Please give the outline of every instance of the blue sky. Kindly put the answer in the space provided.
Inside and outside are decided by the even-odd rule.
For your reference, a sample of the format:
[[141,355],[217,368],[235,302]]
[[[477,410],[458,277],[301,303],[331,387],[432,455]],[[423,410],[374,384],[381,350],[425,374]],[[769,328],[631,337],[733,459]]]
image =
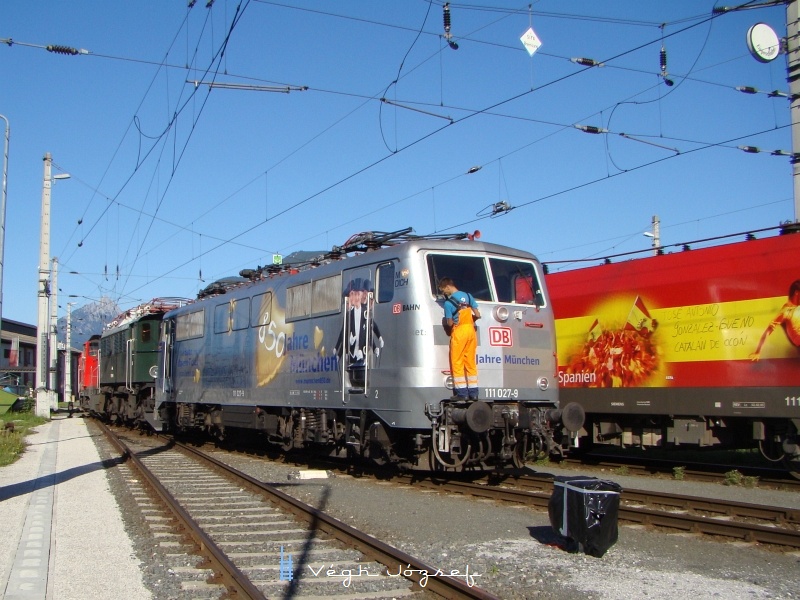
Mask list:
[[[649,248],[652,216],[659,215],[663,245],[769,227],[795,218],[789,157],[770,155],[773,150],[792,151],[788,99],[741,92],[735,86],[787,92],[785,55],[765,65],[749,56],[745,33],[759,21],[785,36],[784,6],[712,15],[713,1],[541,1],[531,4],[506,0],[450,2],[451,32],[459,49],[450,49],[443,38],[443,3],[419,0],[270,2],[259,0],[201,0],[189,9],[185,0],[126,2],[32,0],[0,3],[0,111],[11,123],[2,317],[35,324],[44,156],[50,152],[57,172],[72,175],[52,188],[51,255],[59,257],[60,316],[66,313],[67,294],[79,305],[107,295],[126,308],[155,297],[192,297],[210,282],[298,250],[327,250],[359,231],[413,228],[417,234],[481,231],[483,240],[530,250],[544,262],[582,259]],[[531,25],[543,44],[531,58],[519,38]],[[89,51],[70,56],[46,51],[49,44]],[[591,69],[570,61],[580,56],[605,64]],[[487,216],[499,201],[513,209],[495,218]],[[668,87],[661,76],[660,49],[666,49]],[[603,127],[609,133],[587,134],[573,125]],[[744,153],[739,145],[757,146],[768,152]]]

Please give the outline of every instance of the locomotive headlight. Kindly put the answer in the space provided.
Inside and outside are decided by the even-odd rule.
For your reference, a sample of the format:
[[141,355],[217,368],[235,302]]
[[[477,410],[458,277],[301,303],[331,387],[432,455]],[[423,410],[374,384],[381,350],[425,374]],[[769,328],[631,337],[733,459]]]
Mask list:
[[509,317],[509,311],[507,307],[503,306],[497,306],[494,310],[494,315],[495,319],[499,322],[506,322]]
[[547,390],[549,386],[549,379],[546,377],[539,377],[537,380],[537,385],[540,390],[543,391]]

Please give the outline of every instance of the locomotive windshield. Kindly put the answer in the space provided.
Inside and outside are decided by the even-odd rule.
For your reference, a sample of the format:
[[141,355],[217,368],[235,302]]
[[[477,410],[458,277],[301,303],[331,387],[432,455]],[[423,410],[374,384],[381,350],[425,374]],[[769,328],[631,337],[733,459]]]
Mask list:
[[504,303],[535,305],[540,306],[544,304],[544,296],[533,264],[529,261],[500,258],[487,258],[479,256],[451,255],[447,254],[428,254],[427,260],[431,293],[436,297],[438,290],[438,280],[443,277],[450,277],[454,279],[458,288],[471,294],[477,301],[494,301]]

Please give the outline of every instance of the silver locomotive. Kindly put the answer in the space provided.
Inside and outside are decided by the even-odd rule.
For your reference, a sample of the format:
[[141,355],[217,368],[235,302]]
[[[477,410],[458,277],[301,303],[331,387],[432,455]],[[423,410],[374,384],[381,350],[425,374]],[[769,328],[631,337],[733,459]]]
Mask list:
[[[332,455],[362,456],[378,463],[390,462],[412,468],[457,469],[511,463],[520,466],[533,455],[562,452],[583,424],[583,411],[577,404],[559,408],[554,320],[540,264],[530,253],[477,241],[474,235],[416,236],[409,230],[357,234],[342,246],[299,263],[242,271],[241,276],[209,287],[194,302],[163,315],[154,407],[145,416],[157,430],[205,429],[219,438],[249,428],[286,450],[301,448]],[[477,324],[480,399],[470,402],[453,396],[447,336],[442,324],[444,298],[438,296],[438,279],[449,276],[478,301],[482,317]]]

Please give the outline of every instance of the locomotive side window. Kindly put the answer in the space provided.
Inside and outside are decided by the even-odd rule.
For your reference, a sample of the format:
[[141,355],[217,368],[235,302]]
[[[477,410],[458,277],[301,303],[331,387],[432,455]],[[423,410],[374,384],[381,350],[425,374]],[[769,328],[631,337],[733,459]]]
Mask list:
[[231,317],[230,302],[225,303],[216,306],[214,312],[214,333],[226,333],[230,331]]
[[140,341],[144,343],[151,341],[151,322],[143,322],[141,327],[140,336]]
[[490,286],[485,263],[483,257],[462,255],[429,254],[427,258],[431,295],[438,296],[438,281],[443,277],[449,277],[453,279],[457,288],[472,295],[477,300],[488,301],[492,300]]
[[543,306],[544,298],[533,264],[526,261],[518,261],[496,258],[489,258],[493,282],[495,286],[498,301],[502,302]]
[[309,316],[311,313],[311,282],[287,288],[287,305],[286,316],[287,320]]
[[231,317],[233,331],[246,329],[249,325],[250,309],[250,298],[241,298],[236,300],[232,301],[232,319]]
[[225,333],[232,331],[244,329],[248,327],[250,322],[250,298],[241,298],[243,299],[233,300],[216,306],[214,314],[214,333]]
[[318,280],[312,281],[312,287],[311,308],[314,315],[339,311],[341,302],[341,274]]
[[176,318],[176,329],[175,340],[179,341],[203,336],[204,330],[204,312],[203,309],[179,315]]
[[268,292],[253,296],[251,303],[251,312],[250,323],[252,327],[260,327],[261,325],[269,323],[271,316],[271,310],[272,292]]
[[391,302],[393,299],[394,288],[395,270],[393,263],[379,265],[377,269],[377,302],[380,303]]
[[304,318],[314,315],[327,314],[340,311],[341,293],[341,273],[333,276],[298,285],[287,289],[286,301],[287,305],[286,314],[287,321],[295,319]]

